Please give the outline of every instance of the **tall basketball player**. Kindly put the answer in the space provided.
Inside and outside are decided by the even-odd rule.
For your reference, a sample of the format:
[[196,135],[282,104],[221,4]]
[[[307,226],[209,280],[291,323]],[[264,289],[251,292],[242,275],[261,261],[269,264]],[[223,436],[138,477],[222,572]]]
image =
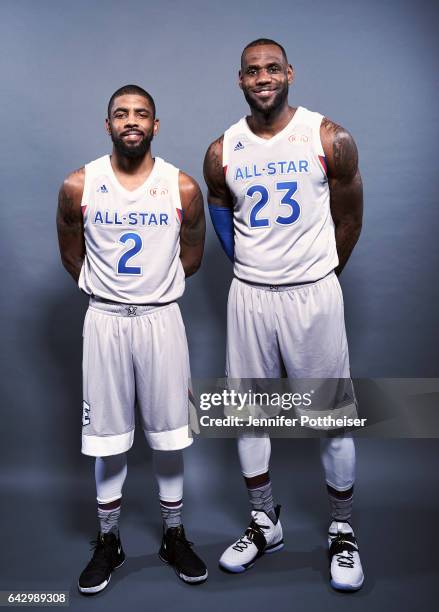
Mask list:
[[188,380],[190,376],[187,340],[177,300],[184,293],[185,279],[199,269],[203,251],[205,228],[202,196],[198,185],[193,179],[159,157],[152,158],[151,143],[159,128],[154,102],[149,93],[134,84],[116,90],[109,102],[106,129],[113,142],[112,154],[103,156],[69,175],[60,189],[57,222],[62,263],[82,290],[91,296],[84,324],[82,452],[95,458],[99,530],[93,557],[79,577],[78,588],[81,593],[92,594],[102,591],[108,584],[112,571],[123,563],[125,558],[119,534],[119,522],[123,484],[127,473],[126,453],[133,443],[135,402],[139,407],[143,430],[152,449],[163,521],[163,537],[159,555],[164,562],[173,566],[178,576],[187,583],[199,583],[207,579],[207,567],[194,552],[186,538],[181,519],[183,486],[183,449],[193,442],[188,433]]
[[[288,89],[293,80],[293,70],[281,45],[271,39],[258,39],[247,45],[242,53],[239,83],[252,113],[232,126],[208,148],[204,168],[211,218],[222,245],[234,265],[234,277],[228,299],[227,373],[230,378],[279,378],[284,367],[289,378],[350,378],[342,294],[337,277],[345,265],[360,234],[362,219],[362,187],[356,145],[347,131],[323,116],[300,106],[295,108],[288,105]],[[364,578],[351,520],[355,465],[355,448],[351,437],[339,435],[322,439],[321,452],[331,512],[328,534],[331,583],[338,590],[355,590],[361,587]],[[221,555],[220,566],[232,572],[241,572],[252,566],[258,557],[284,547],[278,506],[274,506],[269,470],[270,439],[263,437],[239,437],[238,452],[252,508],[252,521],[244,534]]]

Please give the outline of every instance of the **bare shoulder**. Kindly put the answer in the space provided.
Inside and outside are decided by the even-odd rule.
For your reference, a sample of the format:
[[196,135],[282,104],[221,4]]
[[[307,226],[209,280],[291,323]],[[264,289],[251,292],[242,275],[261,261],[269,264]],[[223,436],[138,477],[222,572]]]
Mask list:
[[66,197],[71,199],[76,202],[81,200],[84,188],[85,176],[85,169],[86,168],[82,167],[70,173],[65,179],[62,185],[60,190],[60,194],[64,194]]
[[194,197],[196,195],[201,191],[199,186],[196,180],[189,175],[184,172],[180,170],[179,173],[179,189],[181,197],[190,198]]
[[339,177],[349,177],[354,176],[358,168],[358,152],[356,144],[351,134],[343,127],[324,116],[321,124],[320,133],[322,144],[327,160],[330,173],[335,174]]
[[203,207],[203,200],[201,190],[196,180],[181,170],[179,172],[179,189],[182,206],[186,211],[188,208],[199,207]]
[[204,161],[204,173],[207,183],[209,178],[214,179],[218,177],[218,176],[223,177],[223,167],[222,163],[223,155],[223,145],[224,135],[222,135],[210,144],[207,150]]

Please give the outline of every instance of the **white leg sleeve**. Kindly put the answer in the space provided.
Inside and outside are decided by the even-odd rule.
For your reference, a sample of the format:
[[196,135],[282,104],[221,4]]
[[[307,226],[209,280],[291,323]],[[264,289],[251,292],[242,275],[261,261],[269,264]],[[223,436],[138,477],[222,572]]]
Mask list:
[[245,477],[253,477],[264,473],[268,471],[271,451],[271,447],[270,438],[268,436],[256,437],[239,437],[237,442],[238,444],[238,453],[242,472]]
[[345,491],[349,489],[353,486],[355,479],[355,447],[353,438],[349,435],[329,438],[321,438],[321,457],[326,479],[326,483],[338,491]]
[[126,452],[120,454],[102,457],[96,457],[95,464],[95,474],[97,497],[98,503],[108,503],[114,501],[122,496],[122,489],[127,473],[127,465]]
[[181,500],[183,496],[183,490],[184,468],[183,455],[182,450],[167,451],[153,450],[153,461],[155,474],[159,489],[159,500],[173,502]]

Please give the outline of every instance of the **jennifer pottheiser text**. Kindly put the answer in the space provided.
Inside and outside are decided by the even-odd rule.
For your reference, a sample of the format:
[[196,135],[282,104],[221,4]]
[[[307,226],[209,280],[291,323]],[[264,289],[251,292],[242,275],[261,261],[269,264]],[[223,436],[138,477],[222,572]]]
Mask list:
[[364,418],[334,417],[329,415],[314,417],[303,415],[296,418],[291,418],[284,415],[278,415],[274,417],[254,417],[251,415],[247,417],[242,417],[234,415],[230,415],[222,417],[211,417],[205,414],[200,417],[200,425],[203,427],[299,427],[327,428],[348,427],[364,427],[368,419]]

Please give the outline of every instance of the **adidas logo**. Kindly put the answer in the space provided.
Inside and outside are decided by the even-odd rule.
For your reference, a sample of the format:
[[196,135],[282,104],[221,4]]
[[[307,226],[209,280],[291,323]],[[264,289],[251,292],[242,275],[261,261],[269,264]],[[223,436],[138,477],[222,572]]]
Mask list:
[[108,190],[105,184],[101,185],[97,190],[97,192],[106,193],[108,193]]
[[237,141],[239,142],[235,145],[234,150],[235,151],[244,149],[244,145],[240,142],[242,141]]

